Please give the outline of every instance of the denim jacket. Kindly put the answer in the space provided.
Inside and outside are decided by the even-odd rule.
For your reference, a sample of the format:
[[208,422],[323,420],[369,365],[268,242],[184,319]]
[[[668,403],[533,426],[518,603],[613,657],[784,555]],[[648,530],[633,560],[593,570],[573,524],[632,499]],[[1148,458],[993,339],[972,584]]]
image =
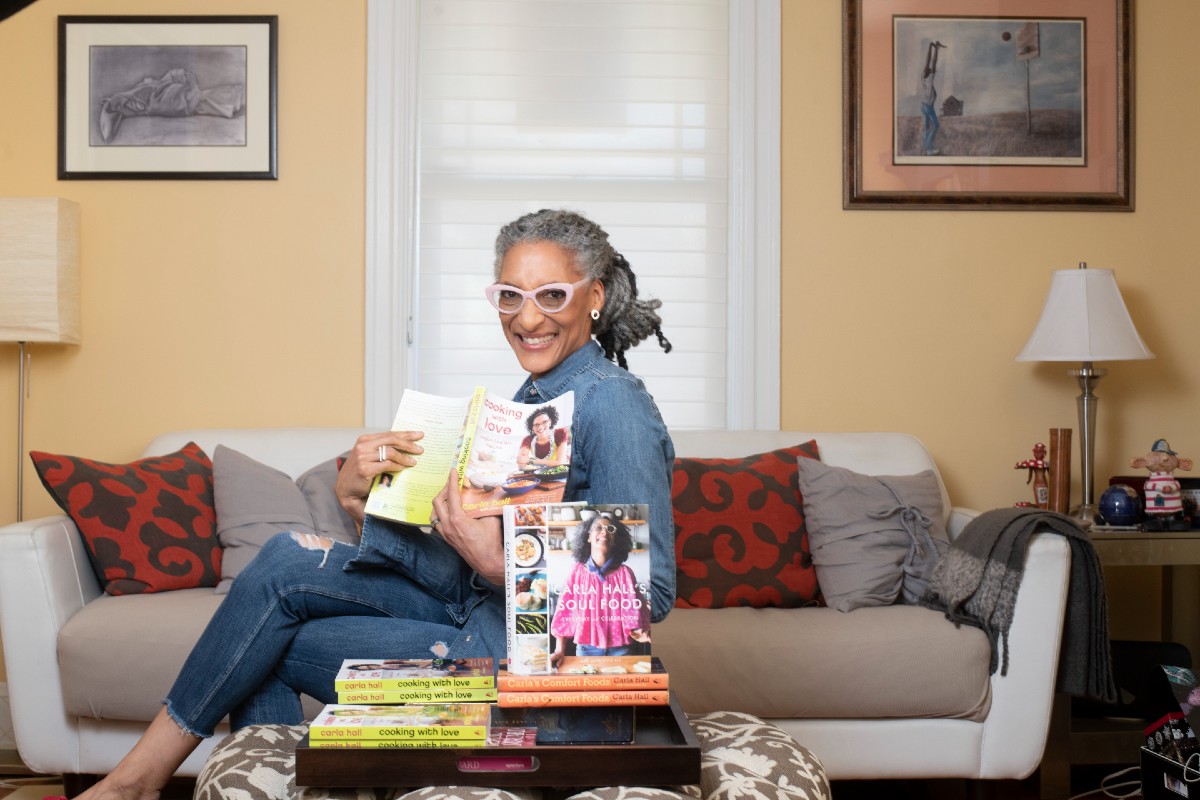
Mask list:
[[[527,378],[513,399],[522,403],[548,402],[568,391],[574,391],[571,467],[563,500],[603,504],[647,503],[651,538],[651,621],[662,621],[675,603],[674,525],[671,494],[674,448],[655,403],[640,379],[604,358],[602,349],[593,340],[539,379]],[[400,535],[393,529],[407,526],[367,515],[357,553],[344,567],[350,570],[383,567],[406,574],[414,583],[387,588],[389,592],[415,591],[430,592],[446,601],[447,614],[460,631],[440,655],[451,658],[491,655],[500,659],[505,653],[504,593],[493,591],[440,536]],[[412,651],[425,653],[424,641]]]
[[535,404],[550,401],[570,390],[575,393],[572,426],[571,468],[563,500],[597,504],[646,503],[649,507],[651,571],[651,621],[660,622],[674,605],[676,575],[671,480],[674,463],[674,447],[657,407],[641,379],[606,359],[600,346],[592,340],[540,378],[528,377],[513,398],[517,402]]

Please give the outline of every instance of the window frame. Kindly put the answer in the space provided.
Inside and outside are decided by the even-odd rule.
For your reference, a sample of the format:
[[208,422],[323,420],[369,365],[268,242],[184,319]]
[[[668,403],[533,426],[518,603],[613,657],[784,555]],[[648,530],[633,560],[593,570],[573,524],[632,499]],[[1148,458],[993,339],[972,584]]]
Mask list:
[[[732,0],[729,4],[730,68],[730,151],[726,429],[780,429],[780,123],[781,83],[780,0]],[[414,364],[409,355],[415,333],[410,300],[415,297],[419,170],[419,2],[368,0],[365,216],[364,424],[370,427],[389,427],[404,388],[415,384]]]

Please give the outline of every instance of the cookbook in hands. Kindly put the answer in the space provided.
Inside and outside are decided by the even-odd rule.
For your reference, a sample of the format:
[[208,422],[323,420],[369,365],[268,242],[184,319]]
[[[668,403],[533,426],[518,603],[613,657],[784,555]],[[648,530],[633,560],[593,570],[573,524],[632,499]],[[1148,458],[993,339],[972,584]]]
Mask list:
[[650,564],[648,506],[644,504],[549,503],[510,505],[503,510],[506,598],[507,670],[520,675],[552,674],[567,656],[617,656],[650,654]]
[[456,473],[464,510],[473,518],[500,514],[503,508],[515,503],[561,501],[569,473],[574,395],[572,391],[542,404],[518,404],[478,386],[470,397],[451,398],[405,389],[391,430],[399,431],[421,431],[425,434],[419,443],[424,450],[415,466],[396,473],[383,473],[375,479],[366,502],[366,514],[416,525],[429,525],[434,497],[442,490],[452,467]]

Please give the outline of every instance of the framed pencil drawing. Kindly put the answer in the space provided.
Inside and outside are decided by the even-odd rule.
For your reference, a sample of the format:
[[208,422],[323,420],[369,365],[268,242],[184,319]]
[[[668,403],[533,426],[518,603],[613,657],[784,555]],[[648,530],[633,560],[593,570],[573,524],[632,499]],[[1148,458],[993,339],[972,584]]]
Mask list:
[[59,16],[58,21],[58,178],[63,179],[275,179],[277,175],[277,16]]
[[1133,129],[1130,0],[983,0],[966,4],[958,0],[843,0],[843,49],[844,209],[950,209],[1133,210]]

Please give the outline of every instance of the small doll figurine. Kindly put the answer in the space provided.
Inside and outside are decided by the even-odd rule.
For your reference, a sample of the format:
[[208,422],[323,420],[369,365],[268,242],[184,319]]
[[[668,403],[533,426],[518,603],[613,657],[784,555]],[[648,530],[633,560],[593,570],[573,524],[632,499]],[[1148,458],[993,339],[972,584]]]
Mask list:
[[1046,446],[1042,443],[1038,443],[1033,446],[1033,458],[1016,463],[1013,469],[1028,469],[1027,483],[1033,484],[1034,501],[1031,505],[1044,510],[1049,507],[1048,465],[1046,461]]
[[1157,439],[1146,456],[1131,458],[1130,467],[1149,469],[1149,476],[1144,485],[1145,503],[1145,521],[1142,526],[1149,531],[1185,531],[1190,529],[1190,521],[1184,516],[1180,485],[1173,475],[1176,469],[1191,471],[1194,461],[1189,458],[1181,458],[1171,449],[1165,439]]

